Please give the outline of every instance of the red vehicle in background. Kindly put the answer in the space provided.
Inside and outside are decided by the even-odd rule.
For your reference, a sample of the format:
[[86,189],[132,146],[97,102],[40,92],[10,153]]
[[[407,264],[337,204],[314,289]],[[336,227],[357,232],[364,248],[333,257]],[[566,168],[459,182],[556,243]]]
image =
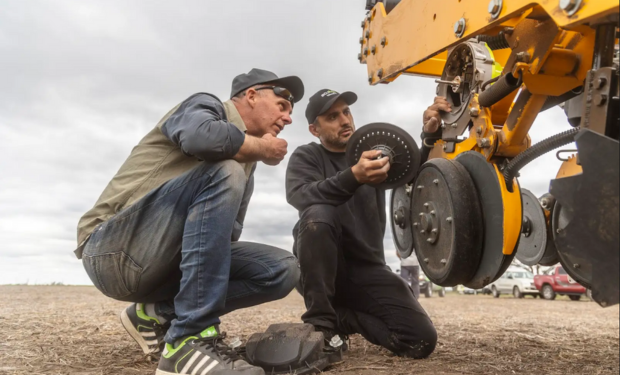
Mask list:
[[554,300],[559,295],[567,295],[571,300],[576,301],[580,300],[583,296],[588,294],[588,290],[570,277],[561,265],[558,265],[543,275],[536,275],[534,278],[535,287],[539,290],[541,295],[547,300]]

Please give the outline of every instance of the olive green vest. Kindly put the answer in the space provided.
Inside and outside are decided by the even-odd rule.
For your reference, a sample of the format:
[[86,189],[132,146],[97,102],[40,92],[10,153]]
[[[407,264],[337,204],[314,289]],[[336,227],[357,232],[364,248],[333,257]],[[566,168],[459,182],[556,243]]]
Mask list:
[[[122,210],[134,204],[152,190],[196,167],[201,161],[194,157],[188,156],[182,152],[179,146],[173,143],[162,133],[161,128],[166,121],[182,105],[179,104],[164,116],[154,129],[146,135],[132,151],[128,158],[105,189],[93,208],[80,219],[78,226],[78,242],[79,246],[75,253],[80,260],[84,244],[98,225],[106,221]],[[242,131],[246,133],[246,126],[232,101],[228,101],[224,103],[227,120]],[[250,176],[254,163],[242,164],[246,172],[246,176]]]

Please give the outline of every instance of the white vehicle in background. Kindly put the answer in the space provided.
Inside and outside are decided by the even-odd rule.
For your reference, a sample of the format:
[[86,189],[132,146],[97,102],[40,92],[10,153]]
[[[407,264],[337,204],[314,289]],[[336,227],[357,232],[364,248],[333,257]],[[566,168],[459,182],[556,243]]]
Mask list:
[[540,293],[536,287],[534,281],[534,275],[530,272],[522,268],[516,267],[510,267],[504,275],[496,281],[490,285],[491,291],[495,298],[499,298],[501,294],[511,294],[516,298],[524,298],[527,294],[535,298],[539,296]]

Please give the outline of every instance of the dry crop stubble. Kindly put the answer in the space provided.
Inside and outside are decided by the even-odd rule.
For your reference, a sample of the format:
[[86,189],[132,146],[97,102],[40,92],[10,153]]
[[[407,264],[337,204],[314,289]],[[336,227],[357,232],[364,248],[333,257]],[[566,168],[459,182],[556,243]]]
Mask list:
[[[553,302],[530,299],[519,300],[504,298],[496,300],[486,296],[468,296],[450,295],[446,298],[421,299],[421,303],[430,314],[439,331],[439,345],[429,360],[415,361],[398,358],[356,336],[352,337],[352,347],[343,363],[337,365],[324,374],[354,375],[397,374],[530,374],[534,373],[557,374],[618,374],[620,370],[619,359],[619,325],[620,313],[618,307],[603,309],[590,301],[573,302],[562,299]],[[156,364],[144,355],[120,326],[118,315],[127,304],[108,299],[91,287],[0,286],[0,375],[140,375],[153,374]],[[298,321],[304,310],[302,299],[295,292],[284,300],[233,313],[223,318],[223,328],[231,336],[247,339],[252,333],[266,329],[272,323]]]

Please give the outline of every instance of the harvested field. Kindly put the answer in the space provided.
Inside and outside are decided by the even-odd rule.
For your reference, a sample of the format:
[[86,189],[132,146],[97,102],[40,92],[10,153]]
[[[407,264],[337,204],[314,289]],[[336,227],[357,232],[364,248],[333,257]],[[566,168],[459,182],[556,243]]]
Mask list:
[[[449,295],[445,298],[422,299],[422,303],[432,317],[439,331],[440,341],[435,354],[429,360],[413,361],[400,359],[356,336],[352,338],[352,347],[345,361],[324,374],[354,375],[397,374],[619,374],[619,308],[603,309],[590,301],[572,302],[565,298],[550,302],[534,299],[515,300],[511,298],[494,299],[487,296]],[[153,374],[157,364],[149,361],[121,327],[117,316],[126,304],[107,299],[92,287],[51,287],[1,286],[0,291],[0,374],[5,375],[111,375],[122,374],[132,375]],[[293,294],[284,300],[235,313],[224,318],[223,328],[233,336],[245,338],[275,322],[297,322],[304,308],[299,295]]]

